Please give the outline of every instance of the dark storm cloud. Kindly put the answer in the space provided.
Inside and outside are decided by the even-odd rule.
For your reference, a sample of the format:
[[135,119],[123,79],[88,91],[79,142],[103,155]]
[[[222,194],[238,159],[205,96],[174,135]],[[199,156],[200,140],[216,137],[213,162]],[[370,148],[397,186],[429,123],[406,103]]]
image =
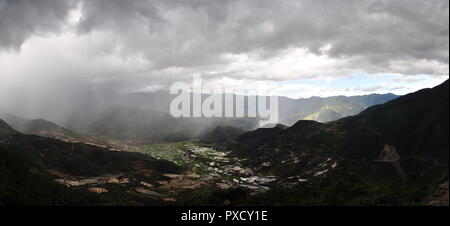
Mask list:
[[74,6],[73,1],[49,0],[0,0],[0,48],[15,49],[19,48],[24,41],[34,34],[44,34],[48,32],[58,32],[64,24],[67,15],[70,9]]
[[[311,96],[351,95],[369,92],[386,92],[393,87],[388,83],[376,82],[355,88],[349,87],[340,93],[341,87],[334,86],[333,80],[340,76],[368,75],[378,79],[379,74],[393,74],[393,78],[402,79],[394,84],[403,93],[438,84],[433,82],[448,78],[449,18],[449,0],[229,0],[0,0],[0,111],[7,111],[31,118],[44,118],[63,123],[73,112],[87,110],[78,107],[77,103],[93,100],[94,106],[109,105],[111,93],[119,91],[151,91],[169,87],[175,81],[192,82],[192,74],[199,73],[203,75],[204,83],[216,87],[221,85],[235,87],[246,90],[271,89],[281,82],[280,95]],[[293,81],[312,78],[317,85],[299,84]],[[402,88],[413,77],[417,82],[410,82],[412,88]],[[426,74],[416,79],[413,75]]]
[[[288,49],[303,48],[317,55],[340,61],[339,63],[321,67],[339,68],[340,72],[333,69],[322,70],[315,73],[307,71],[295,76],[335,76],[355,70],[365,73],[429,74],[433,75],[448,74],[449,22],[449,0],[299,0],[203,0],[136,0],[132,1],[114,0],[75,0],[71,1],[53,0],[0,0],[0,48],[17,48],[31,36],[45,34],[50,32],[58,33],[67,21],[70,10],[81,5],[81,20],[73,26],[78,35],[103,34],[104,39],[100,44],[93,42],[89,52],[106,52],[124,59],[141,58],[148,64],[140,75],[130,74],[135,80],[125,80],[116,75],[111,80],[118,78],[116,83],[121,84],[127,83],[140,84],[144,81],[163,80],[171,76],[182,76],[197,71],[221,77],[245,78],[247,73],[235,68],[228,68],[235,60],[232,56],[246,55],[251,60],[264,60],[272,58],[283,58]],[[259,74],[261,79],[282,80],[287,78],[266,71]]]
[[[142,0],[127,2],[115,0],[84,1],[84,17],[79,27],[80,32],[87,32],[98,29],[112,31],[118,34],[120,46],[125,54],[132,53],[141,53],[159,68],[170,67],[186,67],[222,63],[222,54],[227,53],[237,54],[258,51],[255,56],[262,58],[272,56],[281,50],[291,47],[307,48],[314,53],[327,55],[337,58],[358,58],[357,64],[367,64],[367,70],[377,72],[383,68],[389,68],[393,60],[415,60],[419,59],[432,60],[448,64],[449,31],[448,26],[449,4],[447,0],[432,0],[428,1],[412,0],[383,1],[379,0],[342,0],[338,1],[320,0],[303,1],[249,0],[242,1],[234,0],[229,1],[215,0],[204,1],[188,0],[168,0],[162,1]],[[330,45],[330,49],[326,53],[321,50],[325,45]]]

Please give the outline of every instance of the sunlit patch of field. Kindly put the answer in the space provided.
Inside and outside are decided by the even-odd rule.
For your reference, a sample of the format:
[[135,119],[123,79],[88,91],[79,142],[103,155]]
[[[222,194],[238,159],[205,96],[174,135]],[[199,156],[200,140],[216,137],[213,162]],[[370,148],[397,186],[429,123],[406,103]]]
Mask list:
[[183,149],[184,142],[180,143],[164,143],[160,144],[142,145],[136,148],[137,151],[147,155],[149,155],[155,158],[167,160],[177,164],[181,166],[185,166],[188,160],[188,159],[185,158],[185,153]]
[[252,170],[241,166],[240,160],[239,159],[227,156],[228,152],[218,151],[193,139],[192,141],[176,142],[143,145],[135,147],[135,151],[148,155],[158,159],[162,159],[170,161],[180,166],[185,168],[185,174],[192,174],[200,176],[199,180],[209,184],[214,184],[219,187],[250,186],[256,190],[266,189],[265,187],[256,183],[249,183],[251,177],[256,177],[258,181],[270,181],[274,179],[259,178],[254,176]]
[[[218,152],[214,150],[203,146],[196,140],[192,140],[193,141],[173,142],[162,143],[156,144],[140,145],[135,147],[134,150],[141,153],[151,156],[155,158],[170,161],[194,173],[201,175],[207,175],[209,172],[207,162],[216,156]],[[194,153],[197,148],[202,150],[198,153]]]

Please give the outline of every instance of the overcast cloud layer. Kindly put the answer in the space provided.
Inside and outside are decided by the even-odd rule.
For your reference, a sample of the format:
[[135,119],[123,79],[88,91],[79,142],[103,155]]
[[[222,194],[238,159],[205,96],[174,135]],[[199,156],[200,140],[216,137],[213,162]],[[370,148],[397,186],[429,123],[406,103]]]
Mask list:
[[[0,94],[5,99],[19,90],[31,92],[38,96],[51,86],[52,94],[94,86],[121,92],[136,91],[150,91],[167,88],[173,81],[189,81],[193,73],[201,73],[211,87],[222,85],[249,89],[257,86],[267,89],[278,87],[283,94],[295,97],[311,96],[350,95],[377,92],[394,92],[402,94],[425,86],[434,85],[448,78],[449,63],[449,0],[443,0],[291,0],[139,0],[133,1],[111,0],[0,0]],[[332,85],[335,79],[363,76],[375,77],[388,75],[393,76],[390,84],[367,84],[363,87],[349,85],[338,89]],[[303,79],[314,79],[324,81],[331,86],[291,83]],[[407,88],[402,85],[411,83],[416,85]]]

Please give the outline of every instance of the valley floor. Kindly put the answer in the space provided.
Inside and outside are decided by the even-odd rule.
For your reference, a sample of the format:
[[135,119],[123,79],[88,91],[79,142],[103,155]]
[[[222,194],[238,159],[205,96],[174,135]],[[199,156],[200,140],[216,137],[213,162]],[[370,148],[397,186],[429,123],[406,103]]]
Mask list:
[[[240,158],[229,157],[228,152],[219,151],[195,141],[187,141],[185,142],[180,142],[144,145],[134,145],[127,148],[128,151],[138,152],[159,159],[167,160],[176,164],[182,167],[182,173],[178,174],[165,174],[158,180],[150,179],[140,176],[123,174],[109,175],[105,175],[93,177],[74,177],[50,171],[49,173],[58,177],[55,181],[70,187],[81,188],[100,194],[112,191],[138,193],[168,203],[177,202],[189,193],[204,189],[211,190],[221,190],[225,191],[242,188],[251,193],[249,194],[256,194],[269,190],[268,185],[280,179],[275,176],[257,174],[250,168],[242,166]],[[226,199],[223,204],[229,204]]]
[[[130,203],[126,197],[125,205],[230,205],[367,205],[419,205],[426,204],[427,194],[433,194],[429,187],[420,187],[399,181],[394,183],[374,180],[341,169],[336,165],[345,164],[340,160],[329,157],[317,159],[315,166],[306,173],[293,176],[276,175],[267,171],[261,170],[261,166],[252,167],[245,163],[246,159],[234,157],[229,152],[219,151],[209,146],[196,141],[152,144],[128,145],[127,151],[142,153],[157,159],[166,160],[176,164],[183,169],[178,173],[165,173],[159,176],[148,170],[144,171],[139,162],[134,163],[136,171],[112,175],[112,174],[93,177],[74,177],[63,175],[53,172],[48,172],[60,179],[54,180],[71,188],[86,190],[104,196],[110,196],[119,197],[124,194],[130,195],[134,201]],[[295,166],[298,161],[295,156],[290,162]],[[389,164],[370,162],[370,164],[380,164],[391,168]],[[288,167],[290,163],[284,160],[282,164]],[[362,167],[368,163],[361,162]]]

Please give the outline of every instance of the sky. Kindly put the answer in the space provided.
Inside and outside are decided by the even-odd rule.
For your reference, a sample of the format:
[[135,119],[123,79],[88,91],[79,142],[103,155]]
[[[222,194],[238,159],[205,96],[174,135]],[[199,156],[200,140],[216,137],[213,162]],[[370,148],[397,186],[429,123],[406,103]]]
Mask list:
[[18,93],[36,96],[47,94],[47,90],[53,90],[52,96],[62,92],[91,88],[117,92],[150,92],[168,89],[173,82],[181,81],[192,82],[192,74],[201,74],[204,81],[204,86],[212,89],[222,87],[260,92],[275,91],[281,95],[296,98],[304,98],[313,96],[360,95],[375,93],[393,93],[401,95],[440,84],[449,78],[449,0],[443,0],[205,0],[138,0],[132,1],[108,0],[0,0],[0,100],[14,97]]

